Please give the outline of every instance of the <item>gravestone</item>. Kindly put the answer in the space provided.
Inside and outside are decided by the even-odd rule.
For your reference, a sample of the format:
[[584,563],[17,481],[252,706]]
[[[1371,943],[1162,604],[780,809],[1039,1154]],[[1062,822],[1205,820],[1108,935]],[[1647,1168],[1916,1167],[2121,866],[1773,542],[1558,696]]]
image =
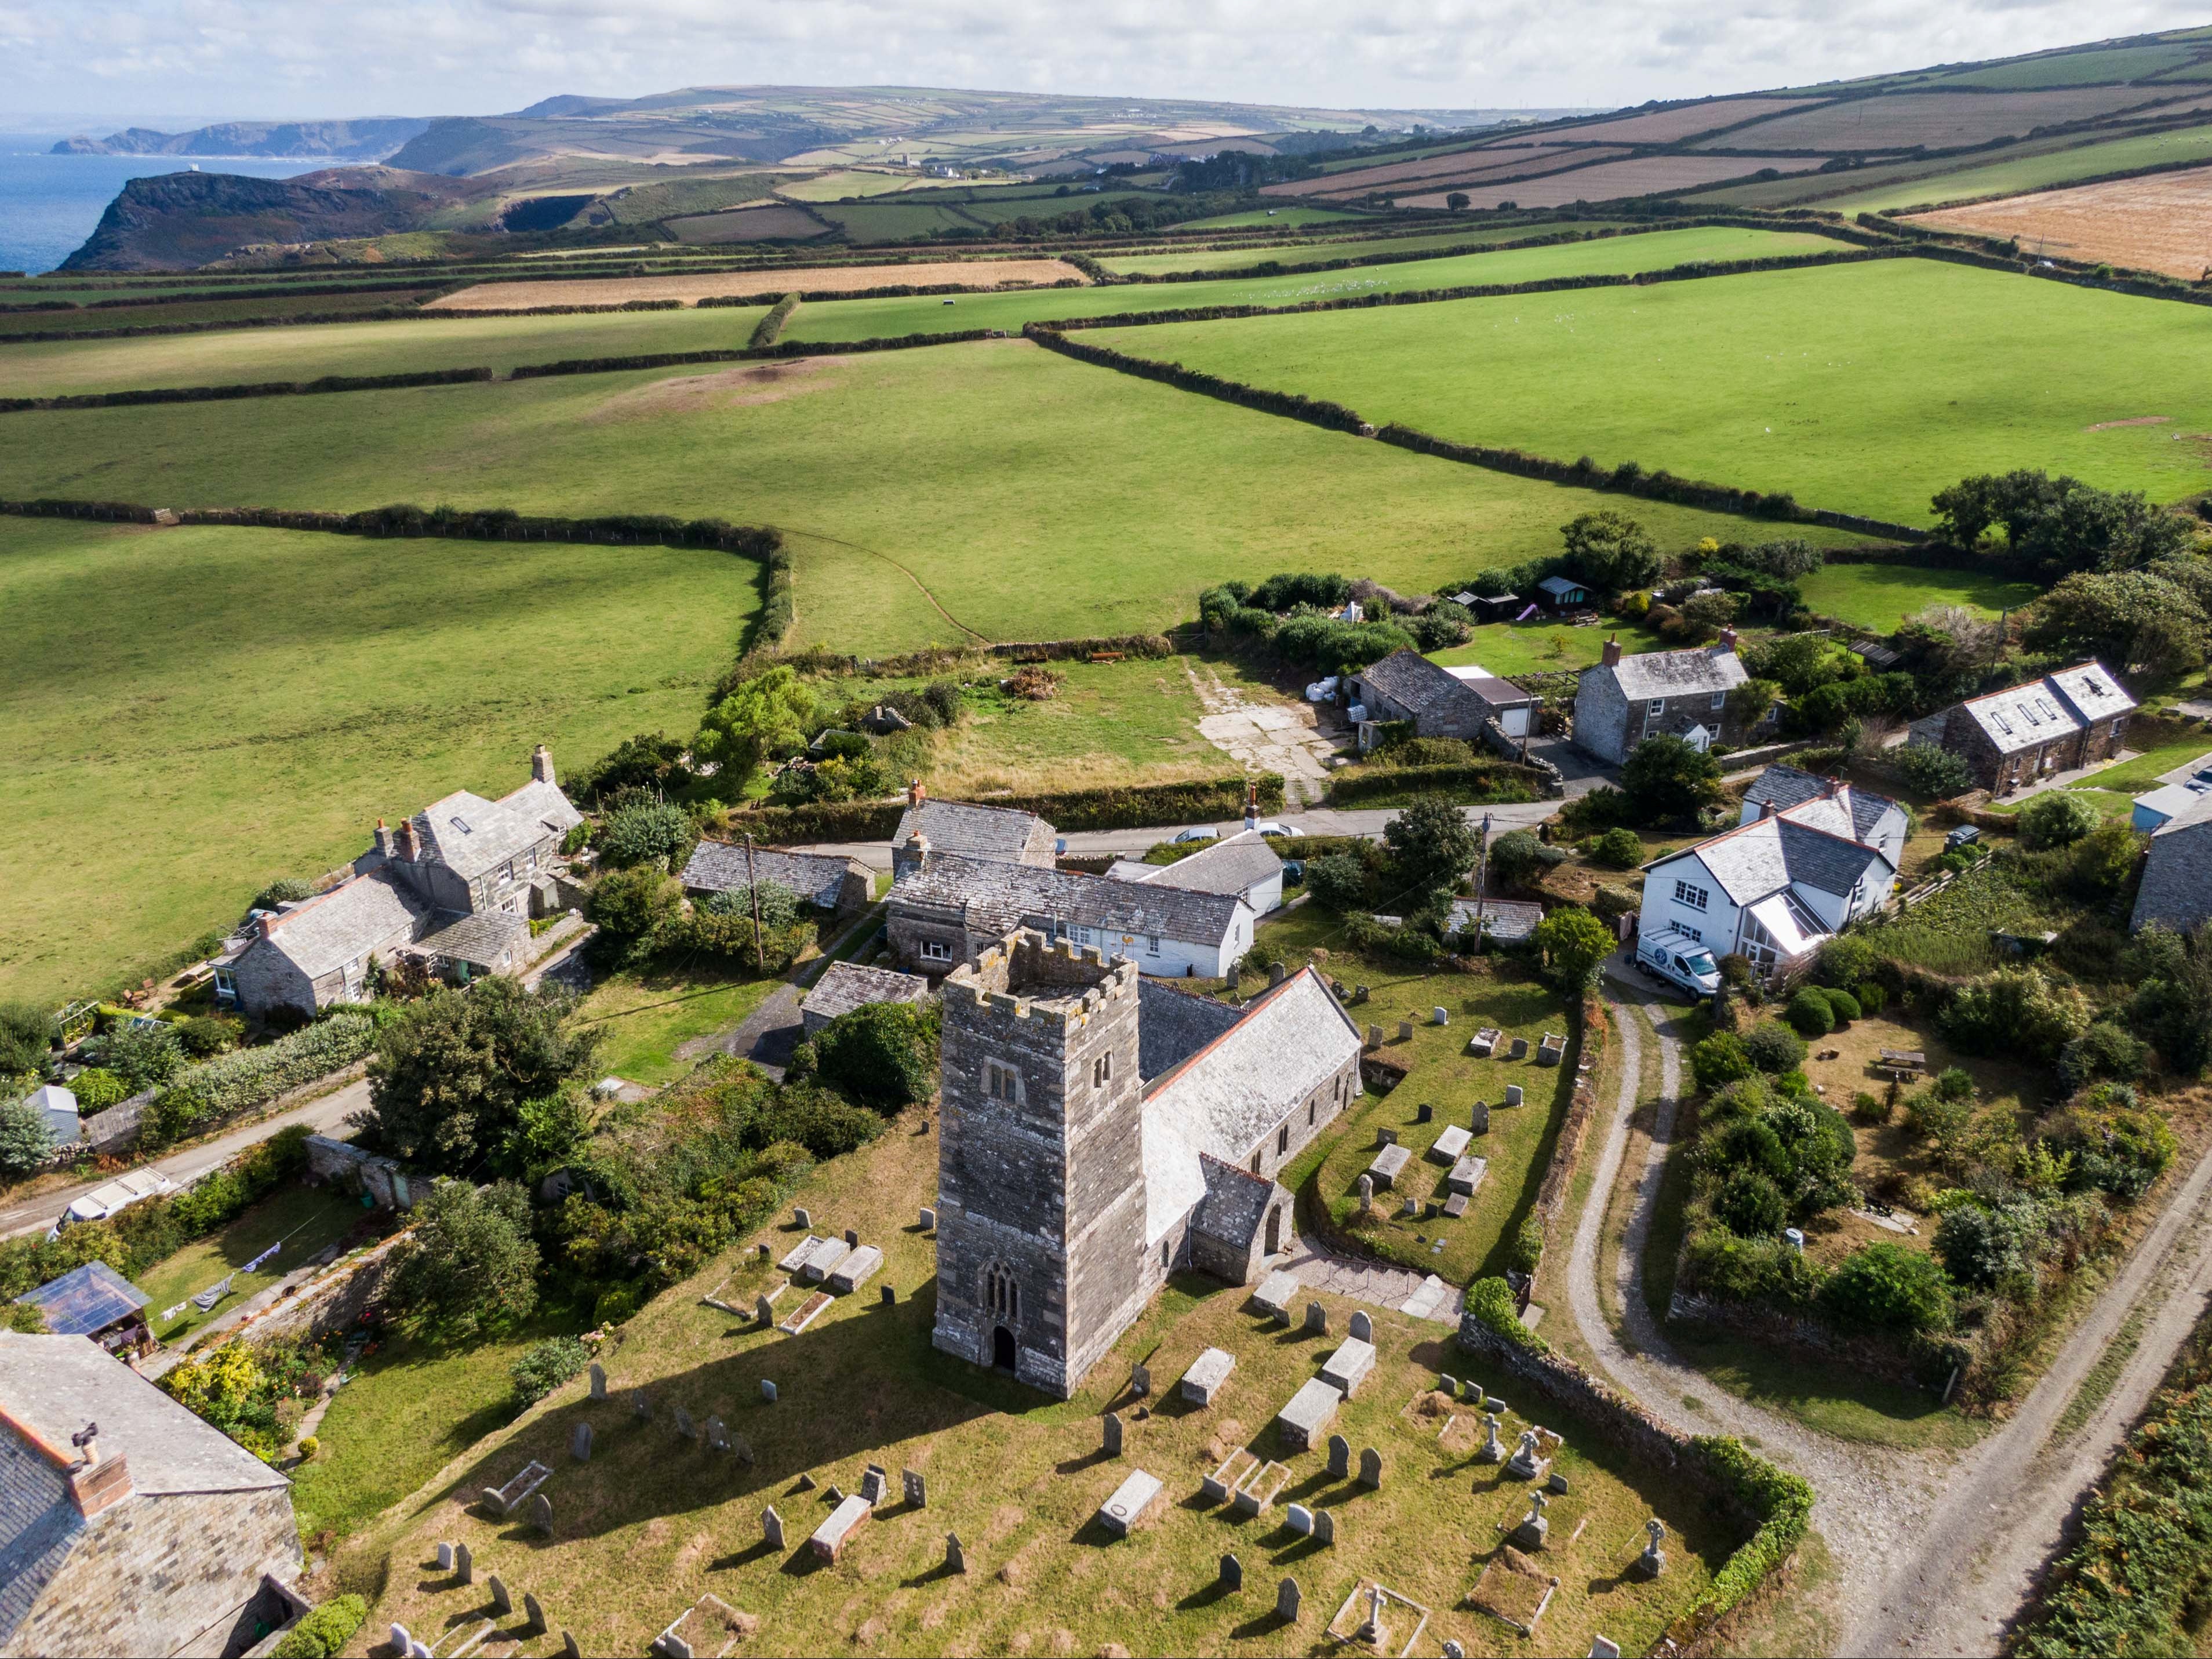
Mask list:
[[1331,1435],[1328,1443],[1328,1471],[1330,1477],[1341,1480],[1349,1477],[1351,1449],[1347,1440],[1341,1435]]
[[927,1499],[925,1478],[921,1472],[912,1469],[902,1469],[902,1474],[904,1501],[915,1508],[927,1508]]
[[796,1484],[796,1489],[800,1492],[811,1492],[816,1489],[817,1484],[811,1474],[801,1474]]
[[1398,1022],[1398,1041],[1401,1042],[1411,1042],[1413,1039],[1413,1022],[1409,1019],[1402,1019]]
[[1278,986],[1283,983],[1286,976],[1285,964],[1277,962],[1269,964],[1268,972],[1270,986]]
[[1374,1184],[1372,1176],[1364,1173],[1359,1176],[1357,1184],[1360,1213],[1364,1216],[1371,1214]]
[[1328,1329],[1328,1314],[1324,1307],[1317,1302],[1309,1301],[1304,1320],[1304,1330],[1310,1334],[1326,1334]]
[[1588,1659],[1621,1659],[1621,1650],[1618,1644],[1601,1634],[1594,1634]]
[[812,1224],[810,1210],[804,1207],[795,1207],[793,1212],[795,1224],[801,1231],[810,1231]]
[[1439,1391],[1444,1393],[1448,1398],[1456,1398],[1458,1391],[1458,1380],[1449,1374],[1443,1374],[1438,1386]]
[[1540,1550],[1544,1547],[1548,1531],[1548,1522],[1544,1512],[1549,1501],[1543,1491],[1531,1492],[1529,1511],[1510,1534],[1511,1542],[1524,1551]]
[[564,1629],[562,1633],[562,1659],[583,1659],[580,1645],[571,1632]]
[[777,1384],[769,1379],[762,1378],[759,1383],[760,1395],[764,1403],[775,1403],[778,1398]]
[[1476,1453],[1478,1461],[1486,1463],[1496,1463],[1504,1461],[1507,1455],[1499,1437],[1500,1418],[1493,1412],[1486,1413],[1485,1419],[1487,1433],[1486,1443]]
[[881,1305],[887,1306],[896,1305],[896,1292],[894,1287],[889,1284],[884,1284],[879,1286],[879,1302]]
[[1279,1583],[1276,1601],[1276,1615],[1282,1621],[1296,1624],[1300,1617],[1302,1594],[1295,1578],[1286,1577]]
[[1423,1208],[1422,1201],[1416,1197],[1409,1195],[1404,1200],[1401,1213],[1403,1218],[1413,1218],[1421,1214]]
[[1313,1512],[1303,1505],[1292,1504],[1287,1506],[1285,1516],[1286,1523],[1291,1531],[1302,1536],[1311,1536],[1314,1526]]
[[534,1633],[547,1629],[547,1622],[541,1605],[532,1593],[526,1591],[523,1597],[527,1631]]
[[579,1421],[573,1426],[570,1439],[570,1450],[573,1460],[580,1462],[588,1462],[592,1454],[593,1432],[589,1422]]
[[945,1539],[945,1567],[948,1572],[964,1575],[968,1570],[963,1547],[957,1534],[949,1532]]
[[1448,1026],[1449,1023],[1449,1016],[1446,1007],[1440,1006],[1432,1007],[1431,1015],[1432,1024],[1438,1026]]
[[1507,1473],[1523,1480],[1540,1480],[1548,1473],[1551,1460],[1540,1455],[1540,1438],[1534,1428],[1522,1431],[1516,1451],[1507,1464]]
[[757,1322],[765,1327],[775,1323],[775,1318],[770,1299],[764,1294],[757,1296],[755,1313]]
[[1350,1318],[1349,1324],[1349,1334],[1355,1340],[1372,1342],[1372,1324],[1370,1316],[1364,1310],[1354,1310]]
[[709,1415],[705,1425],[705,1438],[707,1446],[711,1450],[727,1453],[732,1448],[725,1423],[717,1416]]
[[1550,1474],[1547,1482],[1547,1490],[1553,1495],[1568,1495],[1570,1492],[1569,1477],[1565,1474],[1555,1471]]
[[846,1495],[838,1485],[832,1483],[826,1489],[823,1500],[835,1507],[842,1504]]
[[456,1578],[460,1585],[469,1585],[474,1583],[472,1554],[468,1547],[465,1543],[455,1546],[453,1568]]
[[395,1622],[389,1625],[389,1642],[397,1655],[404,1656],[412,1651],[414,1638],[405,1626]]
[[1317,1542],[1327,1545],[1333,1545],[1334,1541],[1335,1524],[1333,1512],[1326,1509],[1316,1509],[1314,1512],[1314,1537]]
[[1393,1127],[1381,1127],[1377,1129],[1376,1144],[1378,1149],[1397,1145],[1399,1141],[1398,1131]]
[[686,1408],[678,1406],[674,1410],[674,1426],[679,1437],[690,1439],[696,1437],[696,1427]]
[[772,1548],[781,1549],[786,1547],[784,1522],[775,1508],[771,1505],[762,1511],[761,1521],[764,1540]]
[[1360,1485],[1370,1489],[1379,1489],[1382,1482],[1382,1463],[1379,1452],[1371,1447],[1361,1449],[1358,1480]]
[[1524,1093],[1522,1085],[1509,1085],[1505,1087],[1504,1105],[1509,1108],[1521,1107],[1524,1101]]
[[553,1514],[549,1498],[542,1492],[532,1496],[527,1513],[528,1523],[543,1534],[550,1537],[553,1531]]
[[1465,1650],[1462,1644],[1455,1640],[1447,1639],[1443,1644],[1443,1652],[1445,1659],[1466,1659]]
[[1380,1024],[1370,1024],[1366,1029],[1366,1047],[1370,1048],[1377,1048],[1382,1045],[1384,1039],[1383,1029]]
[[1240,1560],[1232,1553],[1225,1553],[1220,1558],[1217,1581],[1224,1590],[1231,1592],[1241,1591],[1243,1585],[1243,1570]]
[[1117,1457],[1122,1454],[1123,1443],[1123,1424],[1118,1413],[1109,1412],[1103,1419],[1103,1450],[1107,1455]]
[[594,1360],[589,1367],[590,1390],[589,1397],[594,1401],[606,1399],[606,1374],[602,1365]]
[[769,1260],[773,1253],[771,1247],[769,1243],[763,1241],[757,1247],[757,1259],[763,1261]]
[[1423,1103],[1417,1109],[1416,1123],[1428,1123],[1433,1121],[1433,1107],[1431,1103]]
[[860,1247],[860,1239],[856,1230],[848,1229],[844,1235],[845,1241],[848,1247],[856,1249]]
[[653,1415],[653,1407],[652,1395],[646,1389],[633,1390],[633,1406],[635,1417],[641,1421],[649,1421]]
[[1647,1544],[1636,1563],[1638,1571],[1647,1579],[1657,1579],[1663,1572],[1666,1563],[1665,1553],[1661,1547],[1667,1532],[1662,1522],[1653,1516],[1645,1524]]
[[[1511,1040],[1509,1058],[1516,1060],[1526,1059],[1529,1050],[1529,1045],[1525,1036],[1516,1036]],[[1509,1100],[1509,1103],[1518,1103]]]
[[454,1564],[454,1555],[453,1546],[447,1542],[439,1542],[436,1547],[436,1565],[440,1571],[451,1571]]
[[872,1507],[883,1502],[888,1489],[888,1473],[879,1466],[870,1464],[866,1467],[860,1485],[860,1496]]
[[1478,1100],[1474,1104],[1471,1111],[1470,1133],[1474,1135],[1486,1135],[1490,1127],[1490,1109],[1486,1102]]
[[1140,1398],[1148,1396],[1151,1391],[1151,1378],[1148,1366],[1141,1363],[1133,1365],[1129,1387],[1133,1395]]
[[488,1586],[491,1605],[495,1613],[503,1614],[511,1613],[513,1609],[512,1595],[498,1574],[489,1575]]
[[933,1231],[937,1224],[936,1211],[933,1207],[922,1206],[919,1212],[919,1225],[923,1231]]

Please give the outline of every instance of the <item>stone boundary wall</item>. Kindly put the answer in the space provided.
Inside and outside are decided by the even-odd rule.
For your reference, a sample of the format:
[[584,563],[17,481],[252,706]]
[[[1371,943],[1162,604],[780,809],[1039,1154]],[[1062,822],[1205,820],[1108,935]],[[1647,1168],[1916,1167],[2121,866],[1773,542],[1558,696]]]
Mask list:
[[1602,1004],[1587,991],[1571,1014],[1574,1023],[1569,1053],[1576,1069],[1568,1114],[1530,1213],[1541,1228],[1547,1249],[1553,1224],[1562,1212],[1598,1106],[1595,1074],[1605,1049],[1607,1030]]
[[309,1338],[351,1327],[380,1297],[396,1258],[397,1249],[411,1235],[403,1231],[358,1256],[333,1265],[332,1270],[239,1328],[237,1339],[254,1346],[296,1337]]
[[[1796,1316],[1784,1309],[1678,1290],[1669,1301],[1668,1322],[1699,1325],[1743,1337],[1806,1362],[1832,1366],[1840,1363],[1856,1371],[1908,1387],[1925,1388],[1929,1380],[1916,1370],[1913,1352],[1891,1341],[1850,1335],[1814,1319]],[[1930,1349],[1923,1358],[1935,1364],[1956,1363],[1962,1370],[1969,1356],[1963,1348],[1953,1352]]]

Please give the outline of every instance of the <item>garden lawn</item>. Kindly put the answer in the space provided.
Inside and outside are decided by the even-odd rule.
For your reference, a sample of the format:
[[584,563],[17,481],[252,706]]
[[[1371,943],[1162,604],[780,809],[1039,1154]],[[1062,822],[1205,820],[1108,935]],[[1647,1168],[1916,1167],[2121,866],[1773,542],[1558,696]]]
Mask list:
[[704,550],[367,538],[233,527],[149,528],[0,517],[0,617],[11,665],[0,681],[0,763],[9,781],[8,812],[0,815],[0,996],[55,1003],[93,992],[235,920],[271,878],[315,875],[358,854],[379,816],[393,822],[456,788],[500,796],[526,781],[532,745],[545,741],[570,773],[637,731],[689,732],[757,606],[757,564]]
[[[853,1228],[883,1251],[895,1305],[879,1304],[875,1286],[838,1301],[800,1336],[784,1336],[703,1304],[705,1293],[740,1307],[781,1277],[742,1249],[649,1304],[623,1327],[605,1362],[615,1401],[593,1406],[580,1377],[513,1429],[495,1435],[337,1555],[336,1581],[372,1596],[374,1629],[395,1620],[434,1641],[470,1618],[481,1597],[422,1567],[441,1540],[469,1544],[478,1570],[532,1593],[587,1652],[635,1652],[704,1593],[758,1620],[763,1652],[1093,1653],[1115,1642],[1139,1653],[1302,1653],[1365,1571],[1431,1607],[1427,1639],[1498,1651],[1498,1627],[1459,1602],[1527,1502],[1527,1486],[1469,1457],[1480,1426],[1465,1419],[1447,1444],[1430,1389],[1438,1372],[1478,1370],[1451,1341],[1452,1327],[1374,1310],[1377,1367],[1335,1423],[1352,1444],[1381,1453],[1385,1484],[1375,1492],[1326,1475],[1324,1452],[1286,1453],[1271,1429],[1273,1415],[1337,1345],[1355,1304],[1324,1296],[1332,1335],[1285,1330],[1249,1310],[1244,1289],[1179,1275],[1064,1403],[933,1350],[935,1246],[905,1220],[934,1194],[938,1137],[913,1113],[869,1149],[820,1170],[794,1195],[823,1234]],[[1626,1462],[1555,1413],[1571,1494],[1553,1499],[1553,1540],[1588,1527],[1556,1556],[1562,1581],[1542,1626],[1544,1651],[1585,1652],[1599,1630],[1641,1652],[1701,1590],[1736,1540],[1666,1476]],[[1291,1478],[1271,1510],[1249,1519],[1200,1502],[1199,1482],[1230,1449],[1249,1444],[1282,1457]],[[506,1477],[532,1456],[555,1467],[551,1540],[446,1500]],[[805,1540],[829,1513],[828,1487],[853,1491],[871,1461],[891,1473],[891,1495],[830,1568],[813,1563]],[[1128,1540],[1110,1540],[1092,1516],[1125,1476],[1141,1467],[1165,1483],[1160,1505]],[[752,1459],[717,1458],[678,1441],[668,1420],[676,1407],[721,1416]],[[1237,1367],[1212,1408],[1182,1402],[1174,1384],[1206,1346],[1230,1351]],[[1654,1584],[1626,1574],[1651,1513],[1669,1526],[1670,1571]],[[1291,1534],[1283,1506],[1292,1501],[1333,1510],[1340,1529],[1334,1549]],[[1272,1620],[1275,1584],[1294,1574],[1307,1598],[1298,1628]],[[1136,1359],[1149,1358],[1155,1391],[1140,1420],[1124,1385]],[[1122,1457],[1101,1453],[1101,1413],[1120,1407],[1127,1432]],[[573,1464],[565,1448],[578,1419],[596,1431],[592,1461]],[[1247,1576],[1241,1594],[1217,1589],[1221,1553],[1237,1553]],[[911,1468],[928,1482],[926,1510],[903,1503],[898,1474]],[[781,1549],[763,1543],[759,1516],[772,1504],[787,1528]],[[656,1397],[656,1419],[637,1424],[625,1395],[644,1387]],[[800,1236],[787,1220],[760,1235],[779,1256]],[[965,1576],[942,1569],[948,1531],[965,1547]],[[761,1378],[778,1383],[777,1402],[760,1403]]]
[[2035,466],[2166,501],[2204,488],[2203,446],[2185,435],[2212,428],[2212,338],[2197,308],[1913,258],[1840,266],[1363,311],[1116,329],[1102,342],[1124,352],[1348,405],[1375,424],[1395,422],[1451,440],[1514,447],[1568,462],[1581,456],[1765,491],[1790,491],[1801,502],[1925,526],[1930,495],[1965,475]]
[[[333,1189],[298,1186],[284,1188],[252,1207],[218,1232],[189,1244],[150,1267],[134,1282],[149,1298],[146,1314],[155,1337],[172,1346],[312,1259],[325,1248],[341,1241],[364,1216],[360,1203]],[[187,1298],[207,1290],[274,1245],[282,1245],[279,1254],[260,1271],[235,1273],[230,1296],[204,1313]],[[173,1319],[161,1316],[170,1306],[184,1303],[184,1311]]]
[[[1546,617],[1524,623],[1502,623],[1479,624],[1467,644],[1429,653],[1432,660],[1447,666],[1481,665],[1495,677],[1508,678],[1516,673],[1577,671],[1599,662],[1607,637],[1620,630],[1612,627],[1572,627]],[[1654,637],[1646,647],[1654,650],[1666,647]]]
[[[1395,961],[1362,958],[1341,948],[1341,918],[1311,902],[1261,928],[1255,946],[1296,971],[1318,945],[1328,949],[1326,970],[1344,983],[1370,987],[1370,1001],[1346,1010],[1360,1024],[1381,1024],[1387,1036],[1380,1055],[1411,1067],[1406,1080],[1387,1095],[1364,1094],[1334,1129],[1280,1173],[1280,1184],[1301,1194],[1301,1214],[1317,1209],[1389,1260],[1461,1285],[1505,1272],[1516,1230],[1534,1200],[1571,1097],[1574,1066],[1539,1067],[1533,1056],[1543,1034],[1570,1032],[1562,1000],[1514,961],[1492,957],[1478,974],[1424,973]],[[1450,1164],[1429,1158],[1428,1149],[1449,1126],[1467,1127],[1478,1098],[1492,1106],[1489,1133],[1474,1138],[1468,1150],[1490,1164],[1465,1215],[1455,1221],[1441,1216]],[[1376,1225],[1355,1229],[1357,1182],[1378,1150],[1377,1131],[1387,1127],[1417,1153],[1395,1188],[1376,1192]],[[1501,1055],[1515,1035],[1528,1037],[1531,1056],[1521,1061],[1478,1059],[1466,1052],[1469,1039],[1484,1025],[1502,1030]],[[1523,1086],[1524,1105],[1503,1108],[1506,1085]],[[1424,1201],[1424,1214],[1408,1218],[1398,1213],[1408,1196]],[[1429,1024],[1434,1006],[1449,1010],[1449,1026]],[[1435,1108],[1431,1122],[1417,1122],[1417,1108],[1425,1103]],[[1416,1022],[1410,1042],[1397,1036],[1403,1019]]]
[[1813,612],[1886,634],[1931,604],[1958,605],[1988,617],[2025,605],[2044,591],[2036,583],[2005,580],[1985,573],[1919,567],[1908,563],[1832,563],[1797,580],[1807,606]]
[[[1419,592],[1486,565],[1558,551],[1560,526],[1597,506],[1632,510],[1668,550],[1757,534],[1758,521],[1595,494],[1422,457],[1089,367],[1014,339],[805,362],[230,403],[1,416],[0,495],[355,509],[403,500],[546,513],[657,512],[776,524],[790,535],[796,573],[797,641],[873,654],[975,639],[1035,640],[1159,629],[1194,616],[1200,589],[1233,576],[1255,581],[1284,568],[1339,569]],[[633,583],[572,640],[539,617],[531,624],[566,663],[577,653],[636,663],[635,684],[659,683],[669,646],[718,621],[713,606]],[[539,568],[667,570],[666,555],[558,549],[537,555]],[[413,552],[418,568],[515,569],[518,559],[476,543]],[[674,610],[673,641],[649,617]],[[678,720],[659,710],[626,732]],[[1814,530],[1824,545],[1856,538]],[[395,556],[347,550],[343,561]]]
[[[1705,261],[1839,252],[1845,245],[1820,235],[1724,228],[1696,228],[1640,235],[1322,271],[1166,284],[1121,285],[988,295],[870,299],[805,305],[794,313],[782,337],[788,341],[837,342],[985,327],[1014,332],[1031,321],[1220,306],[1285,306],[1373,295],[1485,284],[1521,283],[1591,273],[1631,273]],[[1095,337],[1109,346],[1120,343],[1119,333]],[[1251,264],[1268,256],[1261,252],[1241,263]]]
[[645,972],[617,974],[598,982],[578,1010],[579,1025],[604,1033],[605,1041],[594,1063],[594,1073],[653,1086],[665,1085],[693,1069],[696,1057],[680,1057],[676,1051],[687,1042],[735,1029],[781,984],[781,980],[732,975],[718,970],[697,973],[657,969]]
[[1097,261],[1111,271],[1127,274],[1159,274],[1209,270],[1241,270],[1272,259],[1291,267],[1335,259],[1380,254],[1413,254],[1473,244],[1526,240],[1566,228],[1577,231],[1601,228],[1577,222],[1571,228],[1525,223],[1483,227],[1473,225],[1423,234],[1364,237],[1341,236],[1333,240],[1287,241],[1279,245],[1224,249],[1194,248],[1182,252],[1106,256]]

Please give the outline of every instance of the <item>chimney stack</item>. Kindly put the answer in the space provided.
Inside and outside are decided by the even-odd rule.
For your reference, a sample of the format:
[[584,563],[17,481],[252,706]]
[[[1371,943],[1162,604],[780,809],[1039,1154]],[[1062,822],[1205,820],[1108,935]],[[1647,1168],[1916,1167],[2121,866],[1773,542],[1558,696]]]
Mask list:
[[919,778],[911,779],[908,788],[908,804],[910,808],[921,805],[927,799],[927,789]]
[[540,742],[534,749],[532,759],[532,774],[534,781],[557,787],[557,781],[549,745]]
[[416,861],[417,854],[416,835],[412,818],[404,819],[396,834],[396,844],[399,859],[410,863]]
[[1777,814],[1777,809],[1774,803],[1771,799],[1759,802],[1759,817],[1762,821],[1774,817]]
[[1601,659],[1602,666],[1617,667],[1622,659],[1622,651],[1617,635],[1607,639],[1602,649]]
[[1256,782],[1249,782],[1248,787],[1248,797],[1243,826],[1247,832],[1256,830],[1260,821],[1260,811],[1257,802]]
[[1735,651],[1738,641],[1738,635],[1733,626],[1725,626],[1721,630],[1717,642],[1719,648],[1730,652]]
[[258,926],[259,935],[264,940],[271,937],[275,922],[281,918],[274,914],[267,914],[258,918]]
[[390,860],[395,854],[396,843],[394,836],[383,818],[380,817],[377,821],[374,832],[374,844],[377,851],[384,860]]

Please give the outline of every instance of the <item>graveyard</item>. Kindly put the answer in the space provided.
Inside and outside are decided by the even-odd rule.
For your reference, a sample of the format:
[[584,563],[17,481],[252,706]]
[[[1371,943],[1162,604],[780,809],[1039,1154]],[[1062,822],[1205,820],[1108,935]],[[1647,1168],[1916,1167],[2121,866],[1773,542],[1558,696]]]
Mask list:
[[[1692,1603],[1742,1538],[1669,1476],[1638,1463],[1510,1388],[1502,1370],[1456,1345],[1456,1297],[1431,1321],[1327,1294],[1300,1292],[1276,1316],[1244,1288],[1179,1275],[1066,1402],[933,1349],[934,1247],[923,1212],[935,1196],[936,1126],[916,1109],[874,1145],[814,1172],[776,1221],[694,1279],[662,1295],[599,1345],[598,1366],[483,1440],[340,1550],[328,1576],[373,1603],[361,1641],[381,1644],[395,1624],[424,1652],[1306,1652],[1345,1638],[1355,1651],[1589,1652],[1594,1638],[1646,1651]],[[1656,1520],[1664,1566],[1649,1574]]]

